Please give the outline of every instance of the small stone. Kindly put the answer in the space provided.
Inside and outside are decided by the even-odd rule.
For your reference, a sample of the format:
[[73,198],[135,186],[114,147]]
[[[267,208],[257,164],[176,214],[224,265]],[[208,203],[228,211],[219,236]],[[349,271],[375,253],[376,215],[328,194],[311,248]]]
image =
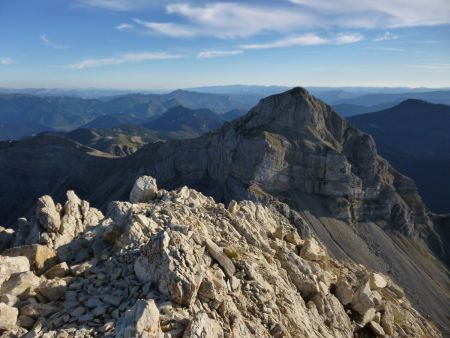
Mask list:
[[235,214],[240,210],[240,206],[239,205],[235,200],[231,200],[228,206],[228,210],[231,214]]
[[110,304],[114,306],[119,306],[122,301],[123,297],[119,296],[111,295],[104,295],[100,297],[104,302]]
[[372,290],[376,290],[385,288],[387,286],[387,282],[385,278],[379,274],[375,273],[372,273],[370,276],[369,283],[370,281],[370,287]]
[[32,270],[38,274],[40,274],[44,272],[54,265],[57,264],[58,258],[55,250],[45,246],[37,244],[27,245],[13,248],[6,250],[2,253],[5,256],[15,257],[20,256],[24,256],[28,258],[30,265]]
[[316,239],[312,238],[307,240],[306,240],[304,244],[301,249],[300,254],[301,257],[307,260],[314,261],[319,261],[323,259],[326,255],[325,251],[322,247],[317,241]]
[[385,334],[385,332],[381,325],[374,321],[370,321],[369,324],[369,326],[376,336],[384,336]]
[[208,250],[208,251],[211,255],[219,264],[223,269],[226,275],[231,278],[235,273],[236,271],[234,264],[223,252],[221,248],[218,247],[215,243],[210,240],[206,240],[206,246]]
[[103,305],[103,302],[98,298],[90,298],[86,304],[88,308],[94,308],[99,307]]
[[76,308],[69,314],[73,317],[76,317],[77,318],[84,314],[85,312],[85,308],[81,306],[80,306]]
[[94,319],[94,315],[91,313],[87,313],[83,315],[78,318],[78,321],[83,322],[88,322],[93,320]]
[[367,310],[364,314],[361,319],[361,323],[360,323],[363,328],[366,324],[374,319],[376,315],[376,313],[375,309],[371,308],[372,309]]
[[357,290],[353,297],[352,302],[352,308],[359,313],[364,316],[364,315],[369,309],[373,309],[375,311],[374,307],[375,305],[372,299],[372,296],[370,288],[368,281],[367,283],[362,284]]
[[161,330],[159,312],[153,300],[143,300],[141,299],[136,302],[132,308],[127,311],[118,323],[116,337],[132,338],[135,337],[158,338],[163,338],[163,333]]
[[17,319],[17,325],[27,329],[30,329],[34,326],[35,320],[31,317],[23,315],[19,315]]
[[97,317],[98,317],[105,314],[107,309],[107,307],[105,306],[101,306],[94,308],[92,311],[93,315]]
[[65,261],[61,263],[57,264],[52,267],[44,273],[45,277],[49,279],[52,279],[57,277],[61,278],[66,276],[70,273],[70,269]]
[[18,314],[18,309],[16,308],[3,303],[0,303],[0,330],[6,330],[13,329],[16,325]]
[[352,302],[353,296],[353,291],[351,286],[347,281],[343,279],[339,279],[337,283],[336,284],[336,296],[340,302],[344,305],[346,305]]
[[67,285],[65,280],[61,279],[57,278],[59,279],[55,279],[47,280],[41,283],[37,290],[39,294],[40,294],[46,298],[51,301],[55,301],[64,298],[66,290]]
[[289,243],[296,246],[298,245],[302,245],[303,243],[303,241],[297,232],[298,231],[290,231],[284,236],[284,240]]

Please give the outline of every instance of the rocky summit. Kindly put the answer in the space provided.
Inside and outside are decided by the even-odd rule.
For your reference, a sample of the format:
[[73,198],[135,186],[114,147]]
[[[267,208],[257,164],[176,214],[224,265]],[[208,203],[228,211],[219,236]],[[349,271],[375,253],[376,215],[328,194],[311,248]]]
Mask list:
[[189,338],[242,337],[440,337],[442,333],[413,307],[402,289],[386,274],[368,269],[362,265],[332,258],[323,243],[314,235],[301,236],[310,221],[286,204],[275,200],[265,203],[246,200],[230,202],[227,207],[195,190],[184,187],[171,191],[158,188],[155,178],[144,176],[137,181],[131,192],[130,202],[116,201],[110,203],[105,216],[69,190],[65,204],[56,204],[49,195],[38,199],[34,214],[28,219],[22,219],[17,231],[7,230],[2,231],[4,247],[0,257],[0,331],[3,337],[175,337]]
[[[44,137],[0,145],[0,182],[4,183],[0,200],[5,217],[21,217],[31,208],[31,200],[50,193],[56,201],[63,201],[67,190],[74,190],[108,215],[119,208],[128,208],[127,204],[107,204],[115,200],[128,200],[132,190],[131,202],[138,205],[151,197],[158,201],[157,186],[172,190],[186,185],[226,205],[231,205],[231,210],[252,203],[266,209],[283,205],[278,212],[293,225],[302,239],[315,238],[321,246],[309,241],[296,249],[307,261],[320,262],[317,258],[323,255],[319,247],[325,248],[330,261],[348,262],[353,269],[361,265],[402,288],[406,296],[422,315],[432,320],[445,335],[450,333],[448,310],[450,306],[448,215],[433,215],[422,201],[414,182],[400,173],[378,154],[374,140],[342,118],[329,106],[301,88],[295,88],[284,93],[265,98],[246,115],[225,125],[216,131],[191,140],[159,142],[147,145],[125,158],[104,158],[72,144]],[[44,229],[46,243],[63,254],[83,256],[89,250],[101,250],[103,242],[82,240],[86,249],[78,250],[62,229],[71,228],[69,238],[85,233],[98,239],[90,229],[102,215],[85,203],[82,221],[67,225],[55,215],[66,216],[65,206],[47,203],[47,196],[41,200],[41,208],[48,216],[37,227],[33,221],[18,220],[17,230],[27,226],[35,235]],[[182,306],[187,307],[187,294],[195,295],[193,286],[184,287],[183,280],[198,278],[182,267],[179,290],[165,293],[178,293]],[[248,245],[260,245],[264,230],[255,235],[240,221],[233,224]],[[221,251],[220,239],[212,237],[200,243],[210,254]],[[129,237],[126,230],[116,230],[104,235],[127,243]],[[160,278],[171,275],[143,264],[144,268],[153,272],[152,285]],[[350,283],[354,292],[370,277],[355,275],[355,281]],[[285,278],[292,279],[290,268],[304,265],[295,262],[286,266],[281,263],[277,268],[288,270]],[[149,257],[160,251],[172,251],[150,245],[144,250]],[[176,272],[180,264],[161,258],[159,267],[169,264]],[[226,277],[236,276],[229,264],[222,260]],[[275,250],[268,241],[261,251],[265,255]],[[168,235],[158,239],[161,247],[172,241]],[[134,186],[137,179],[144,175],[155,177],[157,181],[142,179]],[[348,301],[343,309],[359,313]],[[307,305],[315,296],[302,294]],[[133,235],[147,237],[146,233],[133,229]],[[168,282],[157,289],[170,290],[172,283]],[[5,231],[0,236],[11,238],[12,234]],[[103,220],[95,229],[105,229]],[[240,240],[233,240],[235,245],[244,247]],[[263,229],[268,225],[264,222],[258,225]],[[36,240],[23,243],[31,246]],[[290,327],[282,332],[293,333]],[[243,316],[249,315],[240,309]],[[335,293],[334,286],[329,291]]]

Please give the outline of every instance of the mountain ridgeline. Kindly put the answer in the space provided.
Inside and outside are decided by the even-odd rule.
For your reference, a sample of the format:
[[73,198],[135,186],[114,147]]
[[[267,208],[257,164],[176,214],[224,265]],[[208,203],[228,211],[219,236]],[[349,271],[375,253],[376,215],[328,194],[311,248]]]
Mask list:
[[220,115],[237,110],[247,111],[250,106],[245,103],[232,99],[229,95],[200,93],[178,90],[168,94],[131,94],[115,97],[96,99],[84,99],[77,97],[44,97],[22,94],[0,94],[0,140],[17,139],[35,134],[42,131],[63,130],[67,131],[79,128],[109,128],[124,124],[139,125],[147,122],[161,115],[171,108],[181,106],[191,109],[209,109]]
[[448,221],[443,215],[438,219],[432,215],[422,201],[412,180],[397,172],[378,152],[372,137],[356,128],[333,111],[331,107],[309,94],[305,89],[295,88],[284,93],[265,98],[246,115],[223,126],[216,131],[193,139],[151,143],[126,158],[104,158],[71,141],[54,141],[53,136],[41,135],[24,141],[6,142],[0,145],[0,182],[4,183],[0,198],[2,208],[0,216],[9,223],[31,209],[33,199],[48,193],[60,200],[67,189],[73,189],[100,208],[104,208],[109,201],[125,199],[137,177],[145,174],[156,177],[161,187],[170,188],[188,185],[223,202],[248,199],[263,201],[281,200],[307,220],[307,225],[298,225],[302,236],[316,235],[326,246],[333,257],[350,260],[388,274],[405,289],[410,299],[445,331],[450,328],[446,310],[450,307],[448,271],[449,262]]

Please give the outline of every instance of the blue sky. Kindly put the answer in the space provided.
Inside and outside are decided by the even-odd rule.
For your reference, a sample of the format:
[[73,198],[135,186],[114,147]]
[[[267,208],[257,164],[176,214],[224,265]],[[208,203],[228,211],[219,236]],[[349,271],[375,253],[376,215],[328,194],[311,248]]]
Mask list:
[[326,86],[379,86],[450,87],[450,0],[268,0],[218,1],[192,0],[8,0],[0,2],[0,87],[93,87],[127,89],[150,89],[181,88],[206,85],[239,84]]

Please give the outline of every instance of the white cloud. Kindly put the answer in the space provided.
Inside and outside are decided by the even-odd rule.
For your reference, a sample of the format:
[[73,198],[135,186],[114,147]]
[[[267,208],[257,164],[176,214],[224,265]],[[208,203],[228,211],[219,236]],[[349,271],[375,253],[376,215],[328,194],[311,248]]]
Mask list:
[[130,24],[124,23],[117,25],[115,28],[120,31],[124,31],[132,29],[134,26]]
[[76,0],[76,4],[80,6],[87,7],[94,7],[101,8],[114,11],[129,11],[138,10],[143,8],[150,7],[160,4],[166,1],[162,0],[103,0]]
[[166,23],[146,22],[144,26],[147,28],[172,37],[212,36],[219,38],[245,38],[267,32],[287,32],[300,27],[313,24],[314,17],[310,15],[306,14],[283,7],[283,8],[236,3],[217,2],[200,6],[196,6],[186,3],[169,4],[166,8],[167,13],[183,17],[189,23],[185,24],[181,24],[170,22]]
[[363,36],[361,34],[357,33],[353,33],[349,34],[338,34],[335,40],[337,44],[350,44],[358,42],[363,40]]
[[195,29],[189,26],[172,23],[166,23],[148,22],[143,20],[137,19],[132,20],[143,27],[159,33],[167,36],[179,38],[186,38],[193,37],[199,34]]
[[386,32],[382,35],[378,36],[372,40],[375,42],[379,42],[391,40],[395,40],[398,39],[398,36],[390,32]]
[[69,47],[67,46],[58,44],[48,39],[46,35],[44,34],[40,36],[40,40],[42,41],[48,46],[55,49],[66,49]]
[[7,66],[8,65],[12,64],[14,61],[9,57],[5,57],[0,59],[0,64]]
[[298,36],[294,36],[281,39],[266,43],[258,44],[249,44],[241,45],[241,48],[246,49],[260,49],[281,48],[299,46],[308,46],[330,44],[349,44],[358,42],[363,40],[363,35],[356,33],[349,34],[339,34],[333,38],[325,38],[318,35],[313,34],[309,34]]
[[446,24],[450,23],[450,1],[446,0],[370,0],[289,0],[290,2],[298,5],[302,10],[312,10],[318,12],[319,16],[331,18],[331,23],[342,27],[363,28],[403,27]]
[[238,55],[243,53],[243,51],[241,50],[233,50],[229,51],[217,50],[207,50],[209,51],[204,51],[200,52],[197,56],[199,58],[213,58],[222,57],[233,56]]
[[119,65],[129,63],[135,63],[147,61],[158,60],[165,60],[182,58],[183,55],[164,52],[150,53],[152,52],[145,52],[141,53],[128,53],[120,55],[116,57],[107,58],[87,59],[81,61],[70,65],[67,68],[78,69],[93,68],[98,67],[115,65]]
[[279,48],[297,46],[305,46],[318,45],[325,44],[329,42],[328,40],[317,35],[305,35],[285,38],[273,41],[268,43],[258,44],[251,44],[241,45],[241,48],[246,49],[262,49]]

